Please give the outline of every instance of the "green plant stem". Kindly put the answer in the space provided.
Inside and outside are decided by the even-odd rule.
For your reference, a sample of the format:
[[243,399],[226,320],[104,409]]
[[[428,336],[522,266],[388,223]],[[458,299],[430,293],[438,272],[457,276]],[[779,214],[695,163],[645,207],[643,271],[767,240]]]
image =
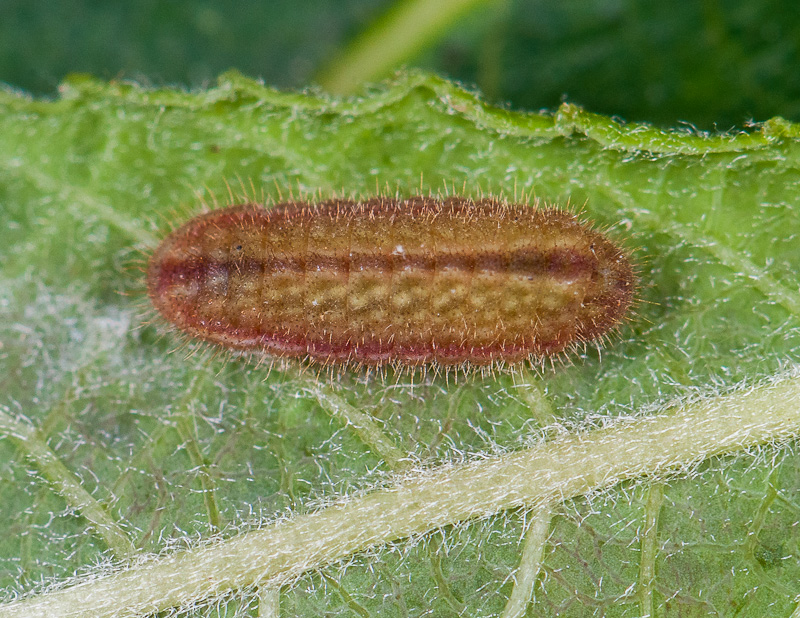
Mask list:
[[492,0],[402,0],[395,3],[385,15],[356,39],[318,75],[317,80],[328,92],[339,94],[352,94],[362,83],[382,78],[430,45],[451,27],[453,23],[469,11],[482,4],[488,4]]

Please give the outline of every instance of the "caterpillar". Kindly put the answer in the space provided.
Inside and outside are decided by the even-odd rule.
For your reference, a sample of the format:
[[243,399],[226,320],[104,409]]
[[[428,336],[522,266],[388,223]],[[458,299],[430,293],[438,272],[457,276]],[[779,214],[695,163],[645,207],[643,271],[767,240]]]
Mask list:
[[323,364],[481,366],[544,360],[582,343],[600,340],[623,321],[635,297],[636,277],[628,252],[570,212],[537,201],[531,205],[510,203],[498,198],[433,197],[417,196],[408,198],[377,197],[365,200],[335,199],[314,203],[293,200],[268,208],[251,202],[214,210],[192,219],[169,234],[151,256],[147,270],[147,287],[152,304],[166,320],[189,336],[230,349],[262,356],[306,358]]

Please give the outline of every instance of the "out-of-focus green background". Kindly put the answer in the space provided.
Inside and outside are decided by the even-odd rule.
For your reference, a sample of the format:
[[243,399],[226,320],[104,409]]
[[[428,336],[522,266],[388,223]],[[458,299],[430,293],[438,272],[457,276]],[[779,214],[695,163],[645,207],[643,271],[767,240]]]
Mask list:
[[[600,113],[667,126],[689,123],[703,129],[725,130],[778,115],[800,120],[800,4],[795,0],[530,0],[494,0],[481,3],[454,22],[436,43],[407,62],[411,65],[432,69],[480,89],[489,100],[524,109],[555,108],[564,98]],[[37,95],[55,95],[60,81],[69,72],[87,72],[102,78],[124,78],[154,85],[182,85],[193,88],[212,83],[218,74],[232,67],[280,88],[301,88],[314,84],[321,71],[351,39],[368,30],[394,3],[389,0],[237,0],[233,2],[182,0],[141,0],[122,2],[91,0],[1,0],[0,5],[0,81]]]

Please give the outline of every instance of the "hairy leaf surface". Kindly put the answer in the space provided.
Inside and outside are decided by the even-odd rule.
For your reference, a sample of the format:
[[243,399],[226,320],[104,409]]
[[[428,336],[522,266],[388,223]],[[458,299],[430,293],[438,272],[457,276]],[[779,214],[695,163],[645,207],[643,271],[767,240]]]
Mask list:
[[[795,380],[800,353],[800,213],[800,145],[797,127],[777,117],[743,134],[709,135],[621,124],[566,104],[550,116],[486,107],[477,96],[430,74],[408,72],[354,100],[277,92],[230,72],[206,92],[155,90],[73,76],[53,102],[0,93],[0,411],[2,415],[0,581],[6,598],[49,599],[56,588],[122,571],[143,557],[239,538],[241,534],[389,489],[404,474],[438,473],[462,462],[492,461],[554,441],[601,432],[696,406],[715,419],[738,392]],[[634,318],[601,350],[591,348],[545,369],[484,376],[332,375],[258,366],[183,343],[152,318],[143,290],[142,257],[166,229],[197,211],[202,201],[227,203],[231,192],[262,196],[443,192],[529,195],[578,209],[633,251],[642,282]],[[288,576],[260,589],[250,580],[207,598],[182,599],[175,611],[192,616],[256,616],[279,604],[282,615],[487,616],[508,613],[529,551],[542,553],[528,616],[789,616],[800,593],[800,462],[794,448],[795,426],[788,419],[762,438],[685,449],[675,440],[641,432],[664,465],[631,464],[611,485],[598,478],[576,492],[564,481],[564,501],[504,505],[475,519],[455,515],[472,488],[442,486],[455,497],[442,518],[422,522],[411,536],[378,535],[387,517],[405,517],[403,509],[377,510],[357,522],[367,539],[357,551],[334,552],[334,530],[316,529],[313,549],[330,557],[321,563],[292,563]],[[759,400],[765,420],[796,408],[770,391]],[[615,453],[590,450],[600,469]],[[546,535],[535,541],[537,517]],[[207,577],[188,568],[179,577]],[[89,602],[84,615],[103,615]],[[692,447],[693,426],[682,431]]]

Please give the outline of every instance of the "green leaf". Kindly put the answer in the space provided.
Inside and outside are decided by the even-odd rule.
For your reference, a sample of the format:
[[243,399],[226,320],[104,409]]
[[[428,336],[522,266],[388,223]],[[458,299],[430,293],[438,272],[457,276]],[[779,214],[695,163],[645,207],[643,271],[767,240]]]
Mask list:
[[[198,616],[317,615],[692,616],[791,615],[800,574],[800,464],[791,441],[800,429],[798,242],[798,127],[779,118],[741,134],[709,135],[621,124],[565,104],[553,115],[525,114],[489,107],[473,94],[431,75],[409,71],[356,99],[275,92],[236,74],[223,74],[216,89],[188,93],[71,77],[55,101],[30,100],[12,92],[0,94],[0,439],[3,522],[0,616],[121,616],[172,608]],[[529,194],[578,209],[631,249],[642,277],[636,316],[601,350],[592,348],[552,367],[486,376],[320,375],[293,366],[268,368],[209,353],[152,324],[139,266],[164,229],[190,216],[202,202],[228,202],[228,191],[250,193],[259,193],[373,194],[377,191]]]

